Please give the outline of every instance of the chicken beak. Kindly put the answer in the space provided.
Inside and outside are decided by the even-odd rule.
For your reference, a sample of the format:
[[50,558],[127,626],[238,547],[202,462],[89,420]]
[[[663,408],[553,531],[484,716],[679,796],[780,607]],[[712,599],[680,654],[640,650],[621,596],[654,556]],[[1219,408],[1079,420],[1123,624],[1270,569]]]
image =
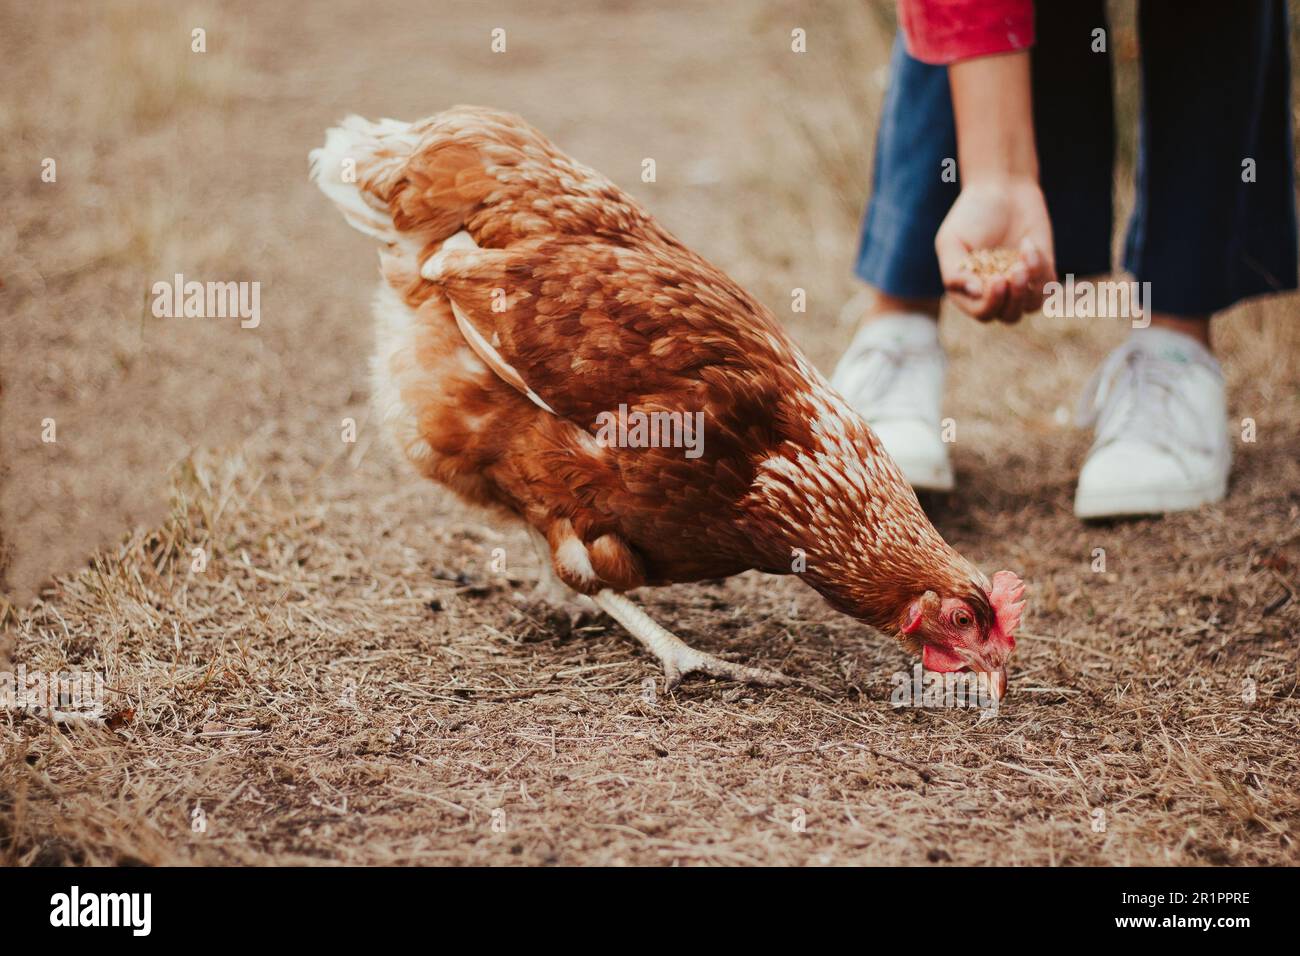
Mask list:
[[987,671],[991,690],[995,702],[1000,703],[1006,693],[1008,679],[1007,670],[1005,665],[995,670]]

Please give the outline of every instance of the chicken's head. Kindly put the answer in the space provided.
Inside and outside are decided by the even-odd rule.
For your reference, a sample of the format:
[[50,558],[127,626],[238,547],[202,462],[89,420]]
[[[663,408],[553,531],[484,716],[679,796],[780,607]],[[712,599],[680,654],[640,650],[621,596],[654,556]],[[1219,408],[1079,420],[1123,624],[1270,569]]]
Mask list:
[[999,698],[1005,693],[1007,677],[1006,663],[1015,647],[1015,634],[1024,606],[1023,596],[1024,586],[1018,576],[1008,570],[994,574],[991,587],[985,588],[975,583],[966,594],[944,596],[933,590],[927,590],[908,604],[899,623],[900,634],[904,641],[921,653],[923,666],[928,670],[939,672],[970,671],[988,673],[994,696]]

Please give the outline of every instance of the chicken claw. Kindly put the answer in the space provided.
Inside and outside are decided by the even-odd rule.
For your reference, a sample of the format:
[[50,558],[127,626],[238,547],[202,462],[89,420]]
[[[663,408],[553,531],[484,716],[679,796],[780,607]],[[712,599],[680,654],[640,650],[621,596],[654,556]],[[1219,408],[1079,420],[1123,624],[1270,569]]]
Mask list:
[[781,673],[730,662],[690,647],[679,638],[654,621],[640,608],[622,594],[606,589],[595,595],[595,603],[620,624],[658,658],[664,670],[667,690],[675,688],[687,674],[702,673],[715,677],[763,686],[783,686],[793,683],[792,679]]

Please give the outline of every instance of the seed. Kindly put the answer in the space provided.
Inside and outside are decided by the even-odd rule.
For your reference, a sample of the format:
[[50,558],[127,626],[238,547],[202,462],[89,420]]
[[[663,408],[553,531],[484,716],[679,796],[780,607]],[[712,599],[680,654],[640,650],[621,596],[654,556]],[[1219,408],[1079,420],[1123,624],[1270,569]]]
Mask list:
[[1008,274],[1020,260],[1018,253],[1011,249],[1003,247],[977,250],[970,253],[963,261],[960,267],[962,271],[971,273],[980,277],[991,277]]

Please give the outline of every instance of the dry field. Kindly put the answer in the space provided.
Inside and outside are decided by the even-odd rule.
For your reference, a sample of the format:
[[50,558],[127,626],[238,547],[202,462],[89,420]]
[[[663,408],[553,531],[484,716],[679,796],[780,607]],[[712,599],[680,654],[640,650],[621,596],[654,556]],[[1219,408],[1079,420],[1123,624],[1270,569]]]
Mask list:
[[[1295,864],[1300,861],[1300,698],[1300,303],[1295,296],[1243,306],[1217,323],[1234,415],[1256,421],[1257,441],[1239,443],[1231,499],[1223,505],[1167,519],[1084,526],[1069,515],[1074,476],[1089,438],[1062,422],[1092,367],[1124,334],[1118,324],[1037,318],[1011,329],[947,319],[959,491],[930,505],[943,533],[986,568],[1013,567],[1029,582],[1030,603],[1006,706],[990,721],[966,710],[891,710],[889,675],[912,665],[892,642],[835,614],[797,580],[752,576],[643,594],[650,611],[693,644],[808,678],[826,688],[767,690],[691,680],[670,697],[643,695],[658,666],[606,618],[571,624],[536,612],[523,600],[537,572],[527,541],[399,468],[366,408],[373,243],[348,229],[306,178],[306,153],[345,112],[413,118],[461,101],[513,109],[639,197],[674,231],[769,304],[824,368],[848,341],[852,260],[892,23],[886,4],[490,3],[166,3],[0,3],[0,55],[10,76],[0,106],[5,215],[0,218],[3,584],[0,666],[103,672],[113,728],[60,727],[29,713],[0,713],[0,863],[833,864]],[[260,281],[262,321],[154,319],[148,290],[179,272],[191,279]],[[1120,93],[1134,102],[1131,21],[1119,11]],[[790,53],[792,28],[808,30],[808,53]],[[808,289],[808,312],[790,313],[793,287]],[[656,159],[658,182],[640,182],[642,158]],[[507,53],[490,52],[494,27],[507,29]],[[190,52],[193,28],[206,29],[206,53]],[[57,182],[40,179],[45,157],[57,160]],[[54,419],[58,441],[41,441],[43,420]]]

